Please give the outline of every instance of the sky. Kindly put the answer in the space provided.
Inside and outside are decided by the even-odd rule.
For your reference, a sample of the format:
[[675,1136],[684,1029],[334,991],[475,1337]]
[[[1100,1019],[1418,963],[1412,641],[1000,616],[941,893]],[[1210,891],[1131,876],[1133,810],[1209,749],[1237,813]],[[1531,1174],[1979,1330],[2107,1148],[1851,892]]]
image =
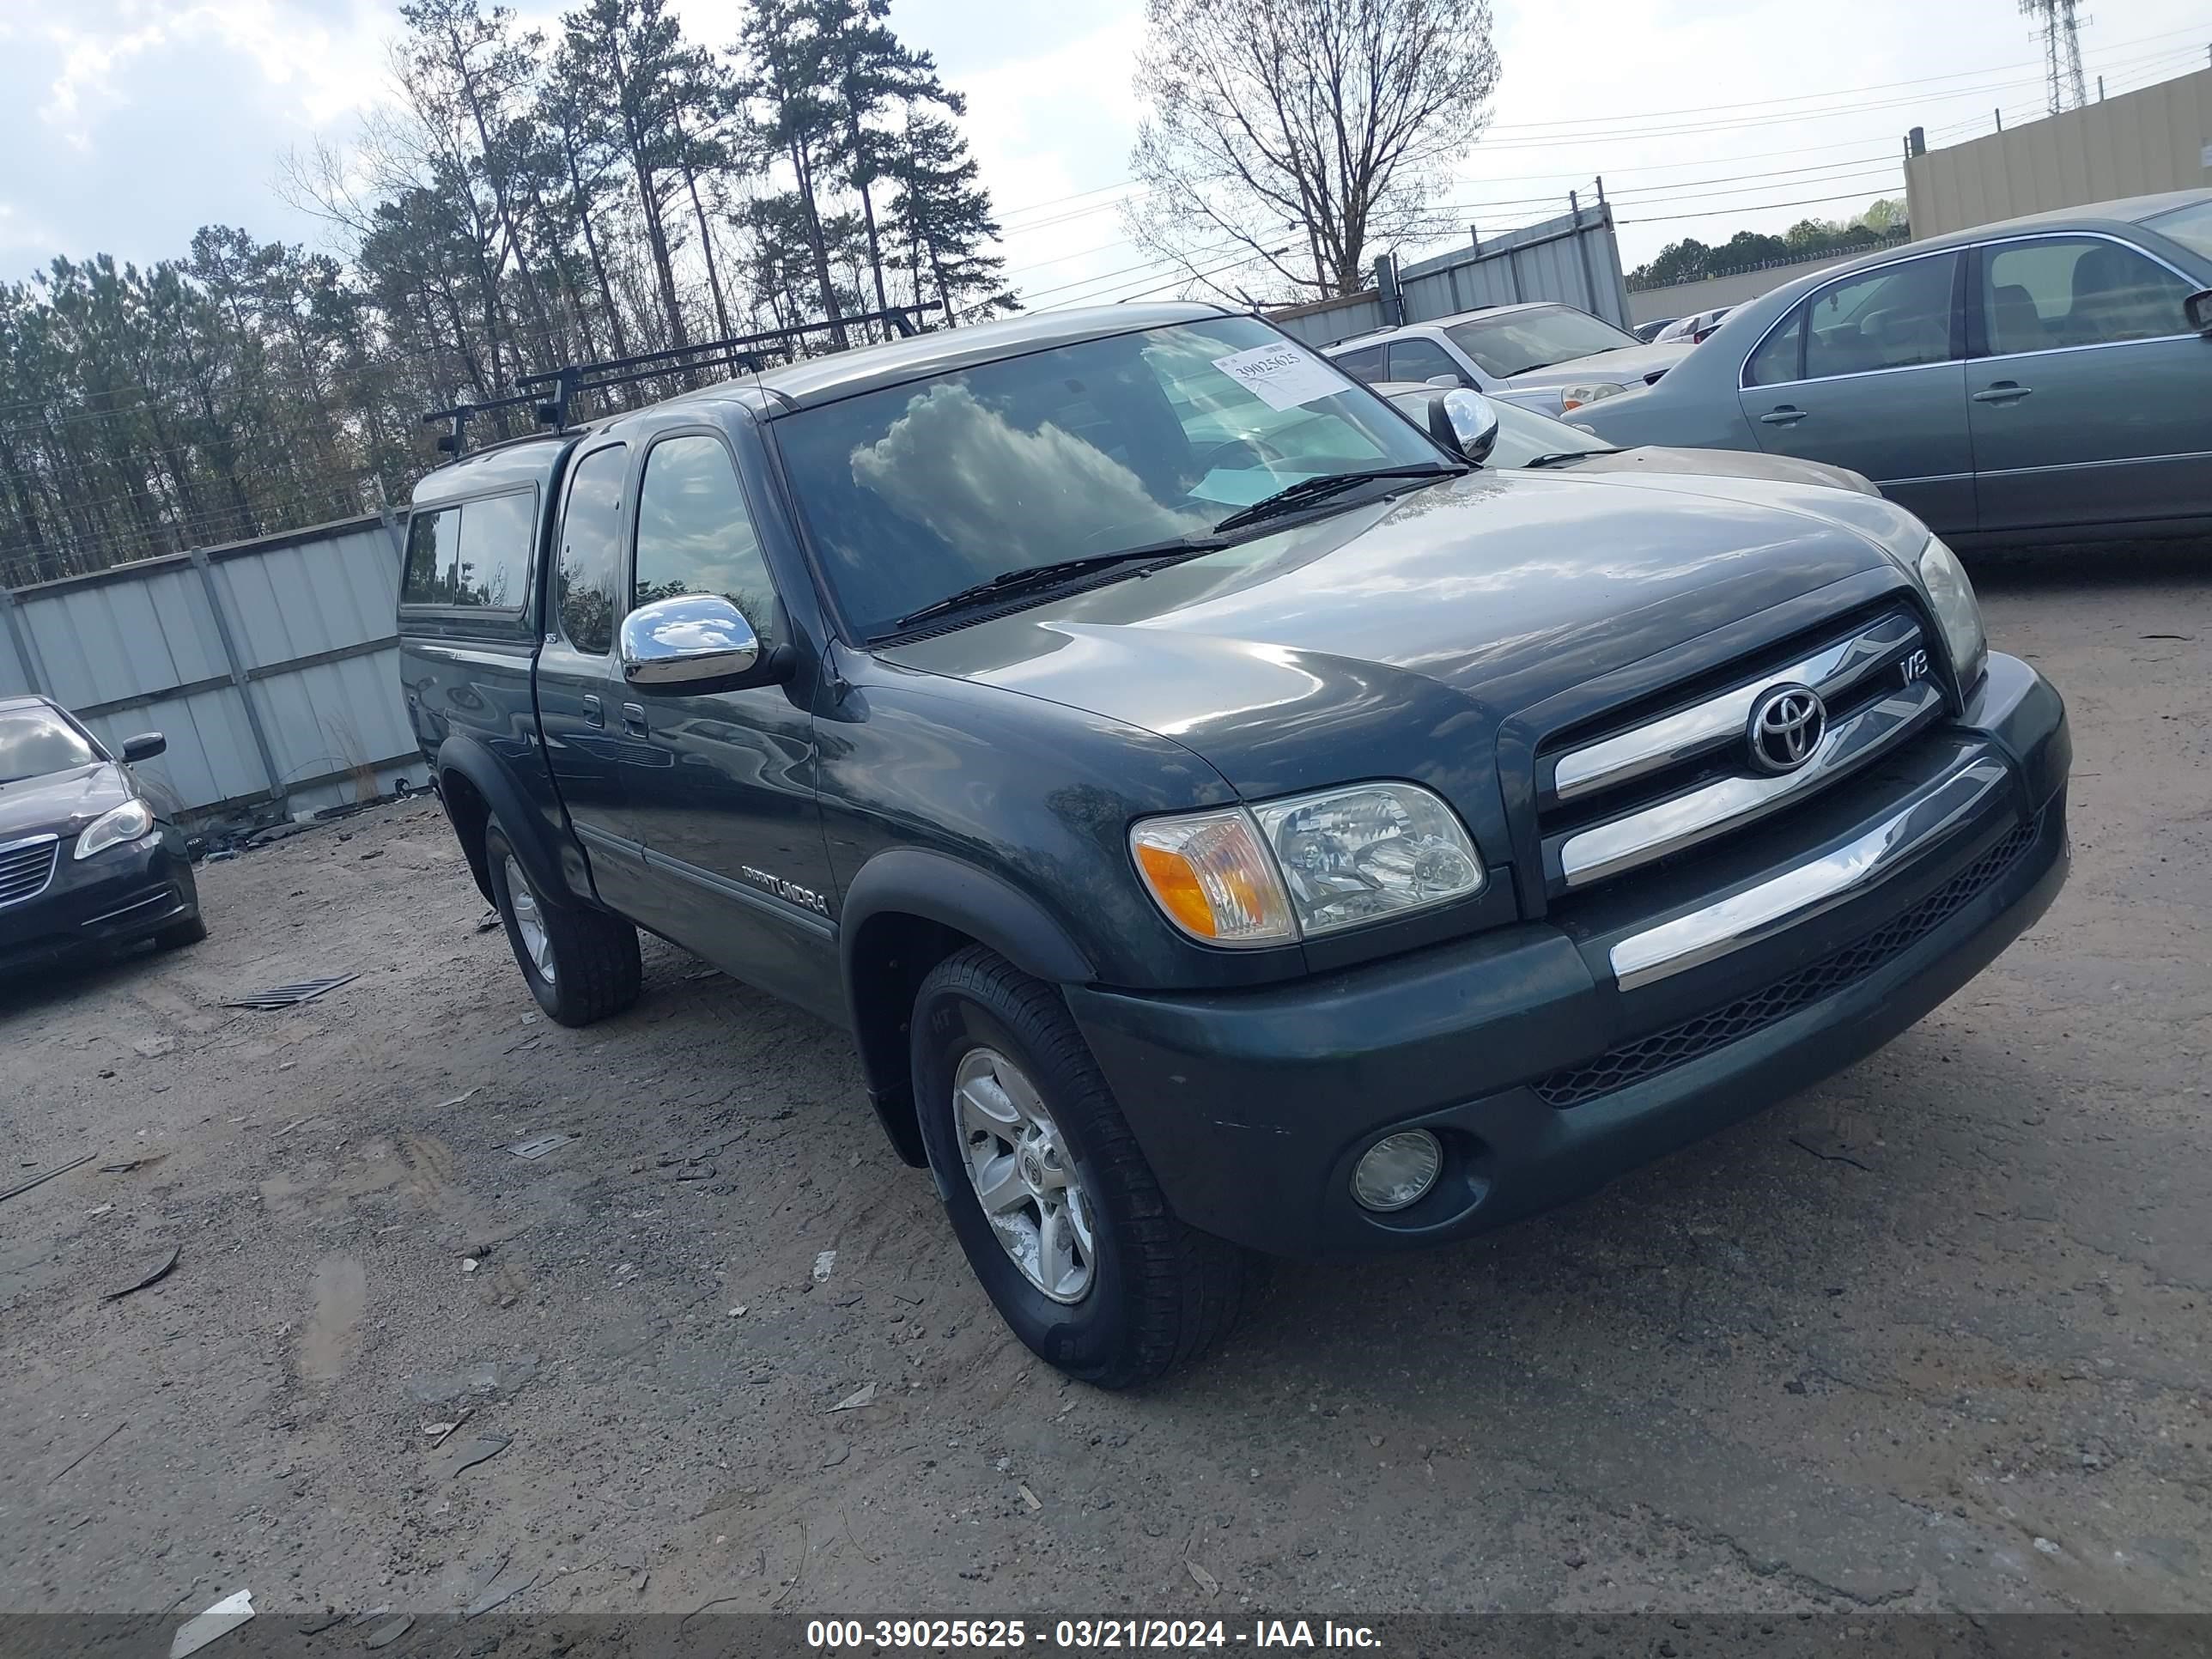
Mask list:
[[[1487,120],[1438,203],[1440,221],[1492,234],[1565,211],[1567,191],[1603,188],[1614,210],[1624,266],[1634,266],[1684,235],[1719,242],[1740,228],[1778,232],[1804,216],[1849,217],[1880,195],[1902,195],[1901,135],[1919,125],[1937,149],[2044,112],[2040,47],[2014,0],[1855,0],[1848,8],[1786,0],[1492,0],[1502,76]],[[25,278],[54,256],[106,252],[142,264],[180,253],[203,223],[239,224],[261,237],[326,245],[325,228],[283,198],[281,158],[319,141],[344,146],[388,92],[385,45],[399,26],[392,0],[0,0],[0,279]],[[1129,82],[1143,32],[1143,0],[893,0],[891,23],[969,100],[966,130],[1002,219],[1010,279],[1032,307],[1176,292],[1170,271],[1146,264],[1119,219],[1140,110]],[[2212,21],[2201,0],[2112,0],[2081,33],[2091,96],[2149,83],[2212,63]],[[734,0],[674,0],[692,36],[720,46],[735,32]],[[550,24],[558,7],[520,0],[525,20]]]

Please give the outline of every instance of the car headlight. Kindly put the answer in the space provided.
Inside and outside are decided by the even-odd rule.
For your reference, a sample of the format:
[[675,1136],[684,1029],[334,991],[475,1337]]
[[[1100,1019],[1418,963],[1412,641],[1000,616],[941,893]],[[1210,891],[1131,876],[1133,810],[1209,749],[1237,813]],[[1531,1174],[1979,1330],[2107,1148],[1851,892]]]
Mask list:
[[1561,410],[1569,410],[1622,393],[1628,388],[1618,383],[1606,382],[1570,384],[1560,388]]
[[1931,536],[1918,559],[1917,572],[1943,635],[1961,692],[1969,690],[1979,681],[1987,659],[1986,637],[1978,604],[1967,574],[1954,553],[1940,538]]
[[1431,792],[1409,784],[1382,782],[1334,789],[1261,805],[1146,820],[1131,830],[1132,854],[1148,890],[1180,930],[1206,943],[1242,945],[1264,945],[1320,935],[1471,896],[1482,890],[1487,877],[1480,857],[1454,812]]
[[80,834],[73,857],[82,860],[110,847],[135,841],[147,834],[153,826],[153,813],[144,800],[134,798],[98,817]]

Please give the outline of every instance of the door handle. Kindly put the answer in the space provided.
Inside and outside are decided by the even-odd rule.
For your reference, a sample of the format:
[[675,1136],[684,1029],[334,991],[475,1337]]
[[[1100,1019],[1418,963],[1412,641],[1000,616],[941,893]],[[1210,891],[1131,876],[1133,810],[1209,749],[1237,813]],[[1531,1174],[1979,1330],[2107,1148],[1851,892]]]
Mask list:
[[586,693],[581,696],[584,720],[587,725],[604,727],[605,722],[602,701],[597,695]]
[[1784,405],[1759,417],[1762,423],[1782,426],[1791,425],[1804,419],[1808,411],[1791,406]]
[[1988,404],[2006,404],[2015,402],[2030,395],[2033,389],[2012,381],[1999,381],[1984,390],[1972,394],[1972,402]]
[[642,703],[627,702],[623,705],[624,731],[633,735],[642,737],[647,735],[646,712]]

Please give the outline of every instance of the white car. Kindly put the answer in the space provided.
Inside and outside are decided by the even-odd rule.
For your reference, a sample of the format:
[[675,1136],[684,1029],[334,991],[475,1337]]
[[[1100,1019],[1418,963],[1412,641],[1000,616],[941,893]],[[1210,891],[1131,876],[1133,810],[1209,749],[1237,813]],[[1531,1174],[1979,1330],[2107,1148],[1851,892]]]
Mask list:
[[1484,308],[1352,337],[1322,349],[1341,370],[1366,383],[1419,381],[1444,386],[1464,386],[1556,416],[1631,389],[1654,384],[1692,349],[1687,343],[1648,345],[1600,318],[1561,303],[1535,303]]

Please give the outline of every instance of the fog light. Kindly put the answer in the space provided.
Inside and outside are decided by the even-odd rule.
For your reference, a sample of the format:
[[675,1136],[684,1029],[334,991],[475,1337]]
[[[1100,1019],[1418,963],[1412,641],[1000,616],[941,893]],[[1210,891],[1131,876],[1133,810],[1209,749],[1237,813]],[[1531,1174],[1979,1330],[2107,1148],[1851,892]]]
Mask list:
[[1424,1129],[1391,1134],[1376,1142],[1359,1160],[1352,1176],[1352,1195],[1362,1206],[1375,1212],[1395,1212],[1409,1206],[1431,1191],[1441,1170],[1441,1149],[1434,1136]]

